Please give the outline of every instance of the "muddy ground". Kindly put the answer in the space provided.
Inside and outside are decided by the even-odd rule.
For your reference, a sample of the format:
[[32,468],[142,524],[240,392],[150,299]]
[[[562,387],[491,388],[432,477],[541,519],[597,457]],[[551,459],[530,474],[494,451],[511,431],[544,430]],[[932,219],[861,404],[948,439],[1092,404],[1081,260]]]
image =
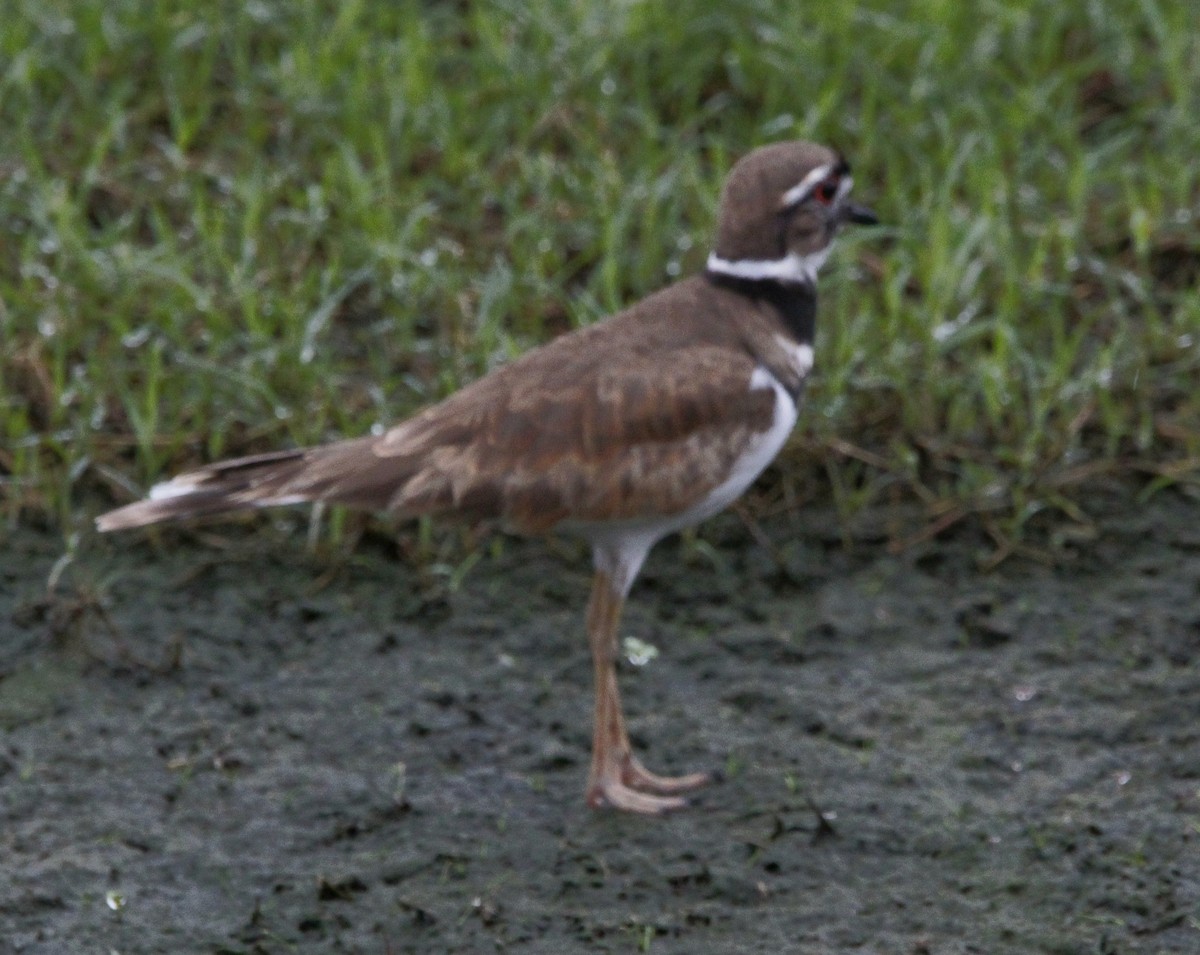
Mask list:
[[86,540],[51,602],[43,598],[62,537],[23,530],[9,537],[0,560],[0,951],[29,953],[570,952],[1049,953],[1200,953],[1200,528],[1198,503],[1165,492],[1143,505],[1128,496],[1095,500],[1097,536],[1058,544],[1053,566],[1018,557],[982,573],[988,540],[969,528],[894,556],[883,544],[895,516],[867,515],[847,534],[827,512],[767,522],[779,554],[753,541],[735,516],[709,523],[705,547],[660,544],[635,590],[624,629],[660,649],[659,657],[622,675],[635,740],[652,769],[720,768],[726,774],[689,811],[659,820],[590,812],[581,803],[589,751],[590,675],[581,617],[590,575],[582,549],[514,541],[479,562],[447,601],[423,600],[417,572],[365,547],[340,571],[303,554],[302,537],[269,526]]

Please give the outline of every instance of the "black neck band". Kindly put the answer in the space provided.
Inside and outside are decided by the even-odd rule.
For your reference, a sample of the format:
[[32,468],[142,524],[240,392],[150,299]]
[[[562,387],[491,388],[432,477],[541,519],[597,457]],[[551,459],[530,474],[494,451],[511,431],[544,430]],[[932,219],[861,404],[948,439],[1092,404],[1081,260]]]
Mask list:
[[777,312],[783,325],[796,343],[811,345],[814,341],[816,309],[816,291],[808,282],[784,282],[777,279],[748,279],[706,269],[705,276],[712,284],[728,289],[753,300],[766,302]]

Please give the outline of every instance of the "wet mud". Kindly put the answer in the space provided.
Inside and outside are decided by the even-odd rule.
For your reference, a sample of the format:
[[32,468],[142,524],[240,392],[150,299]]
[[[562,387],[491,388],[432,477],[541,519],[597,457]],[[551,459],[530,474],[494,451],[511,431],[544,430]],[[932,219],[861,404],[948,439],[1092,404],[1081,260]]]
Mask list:
[[477,563],[455,590],[431,599],[418,570],[365,549],[340,569],[303,554],[302,538],[265,525],[252,534],[222,528],[87,540],[49,598],[45,584],[62,552],[61,536],[19,530],[7,539],[0,564],[0,951],[28,953],[567,952],[1170,953],[1200,953],[1200,528],[1195,501],[1165,493],[1142,505],[1129,495],[1095,501],[1096,534],[1053,547],[1053,562],[1015,557],[984,573],[988,539],[967,529],[894,555],[885,545],[892,514],[866,514],[847,530],[826,512],[767,521],[771,550],[729,515],[707,525],[703,547],[669,540],[656,549],[632,596],[622,630],[659,650],[651,661],[621,673],[632,734],[648,767],[670,773],[710,767],[724,774],[688,811],[657,820],[590,811],[581,802],[590,746],[590,669],[582,627],[589,573],[585,552],[568,544],[510,542]]

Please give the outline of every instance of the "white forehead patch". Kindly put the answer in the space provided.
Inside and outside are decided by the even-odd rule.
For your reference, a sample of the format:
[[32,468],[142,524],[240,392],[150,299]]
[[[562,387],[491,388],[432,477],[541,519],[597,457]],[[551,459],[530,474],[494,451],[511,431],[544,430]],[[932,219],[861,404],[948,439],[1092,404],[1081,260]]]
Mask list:
[[844,175],[841,180],[838,187],[835,203],[840,203],[852,189],[853,185],[853,178],[848,175]]

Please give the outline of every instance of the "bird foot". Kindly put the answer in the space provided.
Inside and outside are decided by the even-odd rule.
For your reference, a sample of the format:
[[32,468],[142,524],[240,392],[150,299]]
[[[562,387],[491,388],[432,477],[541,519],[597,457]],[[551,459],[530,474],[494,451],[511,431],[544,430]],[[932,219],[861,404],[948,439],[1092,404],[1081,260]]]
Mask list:
[[700,788],[712,781],[711,773],[699,772],[677,777],[660,776],[649,771],[635,757],[629,756],[621,769],[621,777],[623,782],[637,791],[665,796],[676,795]]
[[627,755],[622,759],[615,761],[590,781],[587,794],[587,804],[595,809],[604,807],[650,815],[657,815],[686,807],[690,802],[680,794],[692,791],[712,781],[711,774],[701,772],[679,777],[660,776],[645,769],[635,757]]

